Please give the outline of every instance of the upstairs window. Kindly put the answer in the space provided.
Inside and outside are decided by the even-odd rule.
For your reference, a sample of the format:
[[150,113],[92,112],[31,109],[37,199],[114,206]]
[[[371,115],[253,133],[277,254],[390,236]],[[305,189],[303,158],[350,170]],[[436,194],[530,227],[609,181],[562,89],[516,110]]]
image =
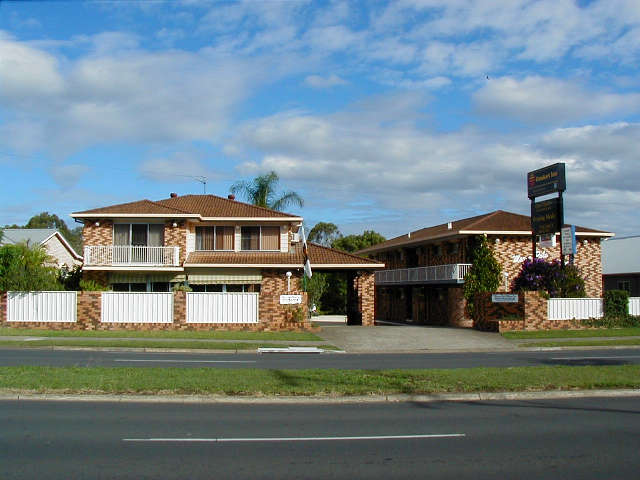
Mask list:
[[164,224],[113,224],[113,237],[114,245],[121,246],[164,246]]
[[196,227],[196,250],[221,250],[230,251],[234,250],[234,242],[235,228],[232,226],[206,226],[204,227]]
[[248,251],[254,251],[258,250],[269,251],[280,251],[280,227],[276,226],[243,226],[241,229],[241,250]]

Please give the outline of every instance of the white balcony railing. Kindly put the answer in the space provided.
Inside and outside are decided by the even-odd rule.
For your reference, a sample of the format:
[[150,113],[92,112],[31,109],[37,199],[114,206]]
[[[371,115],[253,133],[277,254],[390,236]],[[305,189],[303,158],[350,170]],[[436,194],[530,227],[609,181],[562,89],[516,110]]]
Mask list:
[[446,265],[390,270],[384,270],[375,272],[375,283],[378,285],[393,284],[418,284],[446,282],[462,283],[472,264],[448,264]]
[[161,247],[135,246],[86,246],[84,249],[84,264],[87,266],[179,266],[179,247],[175,246]]

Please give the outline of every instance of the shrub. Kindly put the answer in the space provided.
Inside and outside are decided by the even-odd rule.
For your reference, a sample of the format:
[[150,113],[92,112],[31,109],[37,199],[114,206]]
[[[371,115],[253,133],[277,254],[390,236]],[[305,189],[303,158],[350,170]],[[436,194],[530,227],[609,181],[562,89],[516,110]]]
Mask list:
[[542,259],[536,258],[532,260],[527,258],[523,263],[521,270],[511,283],[511,290],[515,292],[525,290],[544,292],[550,297],[557,297],[580,298],[585,297],[585,287],[584,280],[576,266],[568,265],[563,269],[560,262],[556,260],[548,262]]
[[31,248],[24,243],[14,245],[5,245],[0,248],[0,291],[28,291],[61,290],[62,286],[59,282],[57,269],[46,265],[50,259],[42,247]]
[[174,285],[172,289],[173,292],[181,292],[179,291],[186,292],[191,292],[192,290],[193,289],[189,286],[190,285],[177,283],[177,284]]
[[493,292],[499,287],[501,269],[487,241],[486,237],[482,236],[473,252],[473,261],[472,266],[464,279],[465,281],[463,289],[464,296],[467,302],[467,307],[472,317],[475,317],[474,306],[475,296],[480,293],[487,292]]
[[97,282],[93,280],[80,280],[79,283],[79,288],[83,291],[104,291],[108,290],[108,287]]
[[623,318],[628,317],[628,303],[629,293],[624,290],[612,290],[604,292],[604,312],[605,316]]

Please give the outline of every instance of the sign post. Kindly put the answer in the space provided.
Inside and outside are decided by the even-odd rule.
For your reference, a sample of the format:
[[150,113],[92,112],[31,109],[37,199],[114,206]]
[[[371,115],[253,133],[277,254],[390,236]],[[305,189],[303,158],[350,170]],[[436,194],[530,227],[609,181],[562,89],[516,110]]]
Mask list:
[[573,225],[561,228],[561,246],[563,253],[569,253],[569,264],[573,266],[576,252],[576,247],[575,226]]
[[[532,259],[536,259],[536,239],[538,235],[550,234],[555,235],[562,227],[564,223],[563,201],[562,194],[566,187],[565,163],[557,163],[528,173],[527,177],[528,197],[531,201],[532,254]],[[558,192],[558,197],[536,203],[535,198],[547,195]],[[564,267],[564,257],[561,243],[561,262]]]

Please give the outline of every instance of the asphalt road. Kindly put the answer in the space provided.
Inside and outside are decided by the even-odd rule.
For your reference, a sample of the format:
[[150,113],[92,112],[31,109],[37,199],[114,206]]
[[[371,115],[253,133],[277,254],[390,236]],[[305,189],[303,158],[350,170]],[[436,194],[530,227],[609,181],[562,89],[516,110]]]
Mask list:
[[121,352],[75,350],[18,349],[2,348],[0,352],[0,366],[38,365],[43,366],[73,366],[188,367],[290,369],[326,368],[347,369],[447,368],[529,366],[538,365],[607,365],[640,364],[640,349],[624,349],[571,350],[447,353],[405,354],[226,354]]
[[203,405],[11,401],[0,402],[0,477],[4,479],[147,479],[299,478],[376,479],[402,478],[509,479],[637,479],[640,471],[640,403],[638,398],[550,400],[546,401],[501,401],[458,403],[452,402],[357,405]]

